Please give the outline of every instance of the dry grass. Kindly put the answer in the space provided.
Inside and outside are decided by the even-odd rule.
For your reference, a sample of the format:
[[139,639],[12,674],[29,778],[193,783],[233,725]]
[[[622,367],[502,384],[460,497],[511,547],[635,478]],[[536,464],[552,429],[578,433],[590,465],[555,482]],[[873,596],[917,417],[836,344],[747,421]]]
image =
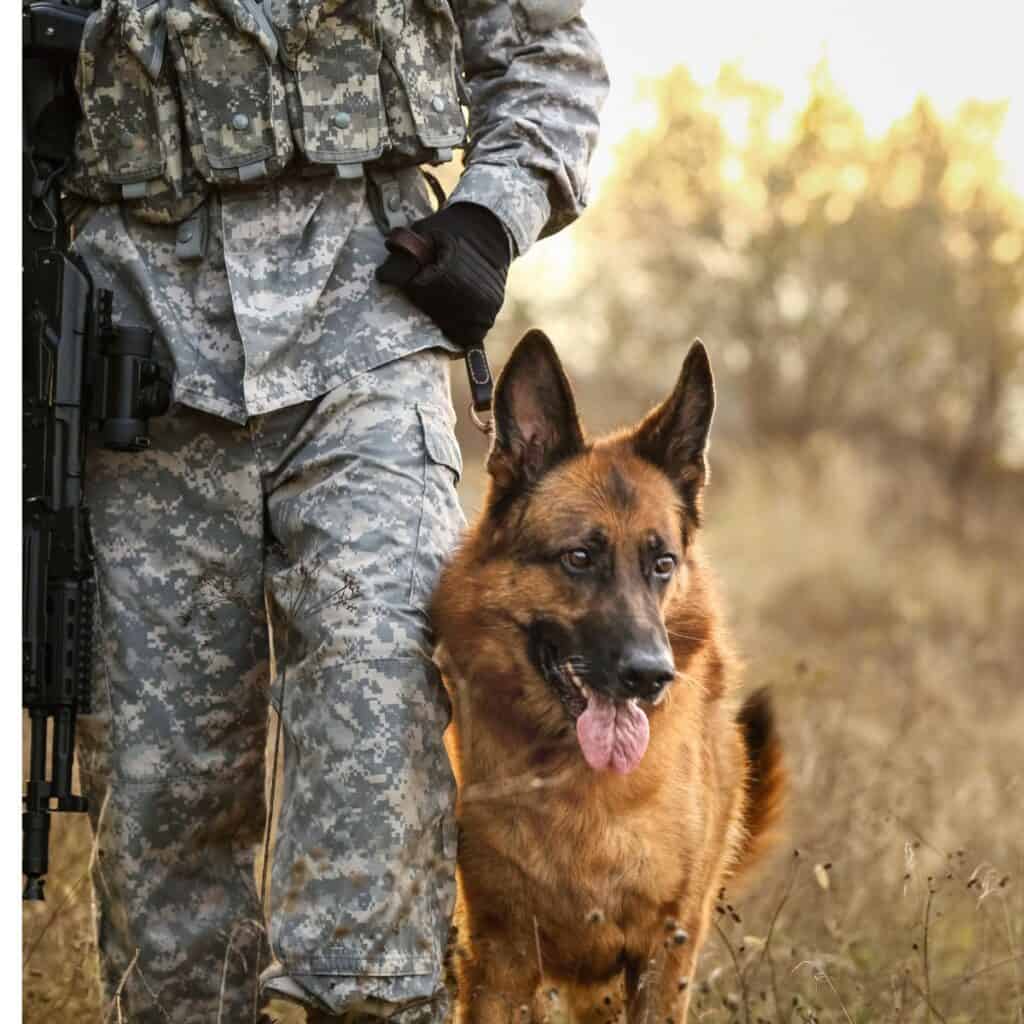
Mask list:
[[[954,500],[923,467],[880,465],[875,459],[823,439],[797,454],[775,451],[722,457],[721,492],[709,496],[709,545],[728,593],[750,683],[774,684],[794,783],[788,842],[800,855],[785,852],[738,903],[740,922],[723,913],[721,941],[704,963],[698,1021],[971,1021],[1024,1022],[1024,906],[1018,881],[1024,864],[1020,755],[1024,713],[1018,678],[1024,657],[1024,595],[1015,569],[1024,553],[1011,496],[997,491]],[[970,540],[949,533],[949,521],[969,528]]]
[[[749,662],[748,684],[773,684],[794,785],[787,835],[776,858],[743,894],[724,894],[717,930],[695,978],[694,1020],[712,1024],[835,1022],[1024,1024],[1024,824],[1021,812],[1024,712],[1019,673],[1024,662],[1024,593],[1018,573],[1024,557],[1019,519],[1020,497],[991,486],[955,499],[921,466],[903,465],[820,438],[797,451],[714,449],[714,480],[708,496],[708,547],[721,579],[738,642]],[[55,823],[49,901],[26,909],[25,1021],[100,1020],[88,923],[88,881],[78,884],[90,856],[86,822],[61,816]],[[463,498],[472,509],[480,480],[471,472]]]

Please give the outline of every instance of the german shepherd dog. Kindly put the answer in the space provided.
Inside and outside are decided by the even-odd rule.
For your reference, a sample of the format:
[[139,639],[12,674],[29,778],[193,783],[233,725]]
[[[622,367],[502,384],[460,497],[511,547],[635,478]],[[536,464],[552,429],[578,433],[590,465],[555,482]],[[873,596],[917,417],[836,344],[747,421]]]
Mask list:
[[432,604],[441,667],[455,707],[451,752],[460,794],[458,1013],[459,1024],[497,1024],[544,1019],[544,991],[558,985],[577,1021],[593,1006],[595,990],[624,974],[626,1018],[632,1023],[684,1024],[692,976],[720,888],[757,858],[779,814],[785,783],[769,697],[760,691],[740,706],[734,694],[736,673],[697,540],[714,394],[709,358],[700,341],[691,346],[672,394],[635,427],[592,442],[583,433],[568,380],[548,338],[534,330],[519,341],[496,386],[488,491],[483,512],[444,571]]

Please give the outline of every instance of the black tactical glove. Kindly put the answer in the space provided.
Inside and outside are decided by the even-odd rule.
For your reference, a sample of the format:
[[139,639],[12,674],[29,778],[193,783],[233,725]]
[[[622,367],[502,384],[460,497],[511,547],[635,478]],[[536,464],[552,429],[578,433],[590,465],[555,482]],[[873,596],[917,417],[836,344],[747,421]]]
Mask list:
[[503,303],[508,270],[511,262],[510,242],[502,223],[489,209],[473,203],[457,202],[413,223],[409,229],[397,228],[387,236],[388,257],[376,272],[377,280],[398,287],[439,326],[448,339],[465,348],[479,346],[492,326]]

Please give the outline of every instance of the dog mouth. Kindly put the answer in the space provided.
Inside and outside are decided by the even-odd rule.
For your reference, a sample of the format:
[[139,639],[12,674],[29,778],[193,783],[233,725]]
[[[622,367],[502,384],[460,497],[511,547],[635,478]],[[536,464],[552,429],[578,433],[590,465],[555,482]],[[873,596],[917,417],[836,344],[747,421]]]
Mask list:
[[540,646],[538,660],[542,676],[557,696],[568,714],[573,720],[577,720],[586,710],[589,702],[589,690],[573,667],[571,658],[560,658],[557,650],[553,644],[545,643]]
[[553,645],[543,644],[539,653],[542,674],[559,699],[567,713],[575,722],[577,740],[585,760],[593,770],[629,774],[638,766],[646,751],[650,736],[648,716],[636,698],[616,699],[597,692],[585,683],[571,657],[560,659]]

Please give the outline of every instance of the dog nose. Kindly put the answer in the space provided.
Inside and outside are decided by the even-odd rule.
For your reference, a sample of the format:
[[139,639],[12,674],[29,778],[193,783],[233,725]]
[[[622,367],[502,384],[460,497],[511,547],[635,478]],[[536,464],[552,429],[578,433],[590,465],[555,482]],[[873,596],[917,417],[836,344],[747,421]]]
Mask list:
[[620,682],[632,696],[648,700],[656,698],[675,675],[674,664],[669,653],[663,650],[644,648],[625,650],[619,661],[618,672]]

